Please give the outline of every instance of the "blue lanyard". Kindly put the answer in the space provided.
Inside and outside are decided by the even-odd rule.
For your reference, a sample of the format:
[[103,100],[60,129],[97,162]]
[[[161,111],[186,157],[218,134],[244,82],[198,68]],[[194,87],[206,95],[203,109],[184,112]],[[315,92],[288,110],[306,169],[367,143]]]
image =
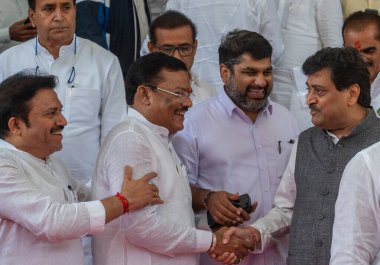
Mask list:
[[[77,43],[77,38],[75,34],[74,39],[74,54],[75,58],[73,66],[71,67],[71,71],[69,77],[67,81],[67,84],[72,87],[73,87],[73,83],[75,79],[76,75],[75,67],[76,61]],[[39,66],[37,62],[38,52],[38,42],[37,37],[36,35],[35,42],[35,48],[36,66],[35,73],[36,75],[40,74],[39,70]]]

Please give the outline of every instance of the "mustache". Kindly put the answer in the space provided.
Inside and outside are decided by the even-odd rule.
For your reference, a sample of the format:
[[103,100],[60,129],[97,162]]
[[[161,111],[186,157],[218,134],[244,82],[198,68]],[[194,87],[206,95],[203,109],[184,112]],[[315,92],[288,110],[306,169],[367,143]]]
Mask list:
[[65,126],[57,126],[59,127],[52,128],[50,132],[50,133],[54,133],[58,131],[63,131],[63,130]]
[[320,108],[315,104],[310,104],[309,107],[310,110],[316,111],[320,111]]

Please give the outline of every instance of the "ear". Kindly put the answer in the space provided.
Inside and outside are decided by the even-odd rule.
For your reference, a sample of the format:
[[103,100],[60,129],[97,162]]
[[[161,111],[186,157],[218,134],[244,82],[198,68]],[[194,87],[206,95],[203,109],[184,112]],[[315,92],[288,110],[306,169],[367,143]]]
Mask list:
[[147,45],[149,52],[151,53],[155,51],[155,46],[150,40]]
[[220,75],[222,80],[225,85],[229,79],[231,75],[231,71],[230,70],[225,64],[221,64],[220,67]]
[[15,135],[20,135],[21,133],[21,127],[22,125],[19,118],[13,117],[11,117],[8,122],[8,127],[10,131],[10,134]]
[[151,90],[144,86],[140,85],[137,89],[134,98],[134,104],[138,103],[136,104],[147,106],[151,105]]
[[356,104],[357,104],[358,99],[361,91],[360,86],[357,84],[353,84],[348,87],[348,95],[347,102],[348,106],[352,106]]
[[34,28],[36,28],[36,25],[34,20],[35,12],[35,11],[30,8],[28,10],[28,15],[30,20],[33,27]]

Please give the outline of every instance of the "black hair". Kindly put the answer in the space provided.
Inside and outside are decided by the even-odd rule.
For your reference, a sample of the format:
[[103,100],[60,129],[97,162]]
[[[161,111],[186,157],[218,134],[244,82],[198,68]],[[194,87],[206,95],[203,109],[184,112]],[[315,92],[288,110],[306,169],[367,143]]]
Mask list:
[[11,117],[15,117],[19,118],[29,125],[28,116],[30,110],[28,102],[34,97],[39,90],[44,89],[54,89],[58,83],[58,77],[51,75],[36,75],[25,72],[20,72],[7,78],[0,85],[0,139],[3,139],[9,131],[8,122]]
[[248,53],[253,59],[260,60],[266,58],[270,58],[272,54],[272,47],[269,42],[261,35],[257,33],[246,30],[234,29],[236,30],[231,31],[223,38],[218,50],[219,56],[219,64],[225,64],[233,73],[233,65],[239,63],[240,59],[243,54]]
[[156,31],[158,28],[161,29],[174,29],[185,26],[190,26],[192,31],[192,39],[194,43],[197,36],[197,29],[195,25],[187,16],[180,12],[172,10],[170,10],[165,12],[156,18],[151,24],[149,30],[149,35],[150,41],[154,44],[156,44],[157,40],[156,35]]
[[373,10],[368,9],[364,11],[358,11],[353,13],[346,18],[342,27],[342,35],[344,40],[344,33],[347,28],[349,28],[355,31],[360,31],[364,29],[366,25],[372,24],[376,25],[377,29],[377,34],[376,32],[375,38],[376,40],[380,40],[380,17],[377,12],[373,12]]
[[156,85],[161,78],[159,75],[162,70],[165,69],[172,71],[184,71],[188,72],[186,65],[180,60],[176,58],[160,52],[154,52],[143,56],[137,59],[129,68],[125,78],[126,99],[128,104],[131,105],[134,103],[134,97],[138,87],[145,84]]
[[309,75],[326,68],[331,70],[331,79],[339,92],[346,89],[353,84],[358,84],[360,88],[360,94],[358,98],[358,104],[365,108],[369,108],[371,103],[370,88],[370,75],[367,66],[356,49],[352,48],[332,48],[324,48],[318,51],[313,55],[306,59],[306,60],[302,66],[302,69],[305,75]]

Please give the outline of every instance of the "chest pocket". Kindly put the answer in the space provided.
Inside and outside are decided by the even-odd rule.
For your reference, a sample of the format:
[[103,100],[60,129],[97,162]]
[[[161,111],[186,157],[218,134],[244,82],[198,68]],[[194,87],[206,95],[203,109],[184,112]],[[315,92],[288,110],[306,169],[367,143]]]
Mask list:
[[66,103],[69,108],[66,113],[68,119],[70,123],[75,124],[79,123],[82,125],[91,125],[98,122],[101,102],[100,90],[92,89],[87,89],[79,87],[75,87],[73,88],[69,88],[68,99]]

